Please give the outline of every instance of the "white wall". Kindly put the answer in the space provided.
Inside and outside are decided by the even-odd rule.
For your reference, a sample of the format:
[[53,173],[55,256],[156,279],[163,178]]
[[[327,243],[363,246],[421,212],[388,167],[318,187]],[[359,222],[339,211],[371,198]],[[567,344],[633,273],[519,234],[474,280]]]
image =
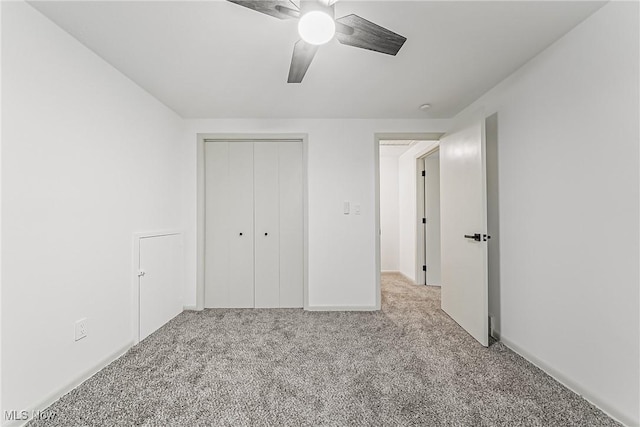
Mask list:
[[[2,341],[1,337],[2,325],[2,314],[1,316],[2,308],[2,275],[1,271],[2,269],[1,265],[2,253],[2,208],[2,187],[1,183],[2,169],[2,103],[3,96],[1,80],[2,72],[2,66],[3,62],[1,54],[2,38],[2,32],[0,27],[0,414],[4,414],[3,398],[2,391]],[[2,21],[2,7],[0,4],[0,26]],[[3,423],[0,420],[0,425]]]
[[[1,79],[3,62],[1,53],[2,49],[2,32],[0,27],[0,414],[4,414],[2,387],[2,341],[1,337],[2,325],[3,325],[1,311],[2,313],[2,268],[1,264],[2,256],[2,210],[2,186],[1,184],[2,170],[2,103],[3,95]],[[0,4],[0,26],[2,21],[2,7]],[[0,425],[3,423],[0,420]]]
[[399,177],[398,172],[399,156],[394,147],[380,146],[380,227],[381,231],[380,238],[381,266],[381,271],[399,271]]
[[474,116],[486,117],[497,111],[500,201],[500,294],[501,336],[505,342],[628,425],[640,425],[639,404],[639,208],[639,31],[637,2],[610,2],[513,75],[473,104],[456,119],[462,121]]
[[[376,272],[375,236],[376,228],[374,211],[376,192],[375,180],[376,174],[375,158],[378,148],[375,142],[375,134],[385,132],[443,132],[448,128],[449,120],[396,120],[322,119],[269,120],[259,119],[228,119],[224,120],[187,120],[190,152],[185,169],[191,180],[184,204],[194,209],[189,215],[187,258],[192,277],[196,275],[196,163],[197,133],[269,134],[299,133],[308,134],[309,284],[309,305],[314,308],[333,307],[353,307],[370,308],[375,306],[376,300],[375,276]],[[362,210],[361,215],[343,215],[343,201],[361,204]],[[195,305],[195,286],[186,294],[186,305]]]
[[[70,383],[126,349],[132,342],[132,236],[133,232],[182,227],[182,216],[180,199],[181,175],[179,171],[184,123],[180,118],[24,2],[2,2],[2,248],[2,410],[31,410],[63,391]],[[74,321],[88,317],[89,337],[74,343]]]
[[418,224],[417,215],[417,158],[423,155],[437,144],[437,142],[431,141],[420,141],[412,146],[409,150],[402,155],[399,160],[399,218],[400,224],[399,229],[400,237],[399,258],[400,272],[407,277],[417,283],[425,281],[417,277],[416,262],[417,236],[417,227],[422,225]]

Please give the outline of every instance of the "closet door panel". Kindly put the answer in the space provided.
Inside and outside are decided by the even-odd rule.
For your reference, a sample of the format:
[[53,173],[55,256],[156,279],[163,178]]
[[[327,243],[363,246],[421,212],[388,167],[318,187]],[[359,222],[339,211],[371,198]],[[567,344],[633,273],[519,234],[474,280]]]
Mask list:
[[255,308],[272,308],[280,306],[279,295],[279,214],[279,158],[278,151],[279,143],[273,142],[255,142],[254,147],[254,185],[255,221]]
[[228,284],[229,300],[228,307],[243,308],[250,308],[254,306],[254,235],[253,222],[254,200],[253,177],[253,142],[231,142],[229,146],[229,154],[228,158],[229,176],[228,190],[229,194],[228,213],[228,223],[227,234],[229,241],[229,280]]
[[302,142],[281,142],[279,149],[279,199],[280,249],[279,269],[280,273],[280,307],[303,307],[303,268],[304,264],[303,233],[303,173]]
[[229,142],[206,142],[205,147],[205,213],[205,248],[205,308],[228,307],[229,301],[228,285],[229,281],[229,245],[228,232],[229,212],[228,208],[229,204]]

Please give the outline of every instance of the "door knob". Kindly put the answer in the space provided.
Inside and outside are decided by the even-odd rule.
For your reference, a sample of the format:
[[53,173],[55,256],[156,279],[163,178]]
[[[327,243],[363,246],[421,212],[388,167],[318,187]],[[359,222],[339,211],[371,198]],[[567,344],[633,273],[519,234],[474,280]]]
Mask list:
[[243,236],[243,233],[241,232],[238,234],[241,236]]
[[472,239],[476,241],[481,241],[481,235],[480,233],[476,233],[472,235],[464,235],[465,238]]
[[269,234],[267,233],[263,234],[266,236]]

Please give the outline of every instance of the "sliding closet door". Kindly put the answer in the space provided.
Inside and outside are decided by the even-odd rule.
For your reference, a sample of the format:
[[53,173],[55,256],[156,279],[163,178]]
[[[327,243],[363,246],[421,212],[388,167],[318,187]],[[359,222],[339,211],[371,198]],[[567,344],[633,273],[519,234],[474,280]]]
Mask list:
[[229,195],[228,216],[229,262],[230,275],[228,285],[229,302],[228,307],[239,308],[247,308],[254,307],[254,230],[253,225],[254,197],[253,178],[254,164],[253,142],[233,142],[228,144],[229,156]]
[[303,171],[302,144],[299,142],[280,142],[279,147],[279,208],[280,214],[279,218],[280,232],[280,307],[303,307],[303,268],[304,264],[303,245]]
[[205,196],[206,225],[205,230],[205,308],[229,307],[229,291],[228,287],[230,275],[229,266],[229,245],[228,226],[230,218],[229,203],[229,142],[215,142],[205,143],[205,171],[206,175]]
[[279,228],[279,217],[280,213],[279,200],[279,142],[255,142],[254,147],[254,190],[255,212],[255,308],[272,308],[280,306],[280,284],[279,241],[280,237]]

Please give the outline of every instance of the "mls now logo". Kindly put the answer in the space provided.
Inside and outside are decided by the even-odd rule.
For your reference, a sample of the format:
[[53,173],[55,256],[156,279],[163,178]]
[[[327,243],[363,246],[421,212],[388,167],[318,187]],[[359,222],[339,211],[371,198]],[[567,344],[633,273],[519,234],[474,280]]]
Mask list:
[[29,418],[29,412],[24,410],[22,411],[13,410],[9,411],[4,411],[4,419],[8,421],[15,420],[28,420]]
[[[23,410],[24,411],[12,410],[10,411],[4,411],[4,419],[7,421],[24,421],[28,420],[30,415],[29,411]],[[48,410],[43,411],[34,411],[30,414],[34,420],[52,420],[57,416],[56,412]]]

